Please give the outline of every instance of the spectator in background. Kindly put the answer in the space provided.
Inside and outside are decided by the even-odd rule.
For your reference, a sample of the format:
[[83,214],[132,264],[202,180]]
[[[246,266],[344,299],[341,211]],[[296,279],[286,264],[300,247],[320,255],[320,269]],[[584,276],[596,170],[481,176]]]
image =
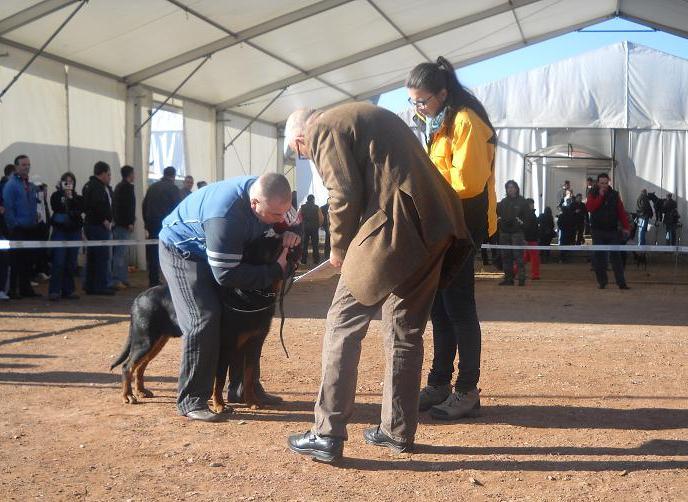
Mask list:
[[[622,238],[619,231],[620,226],[625,239],[630,234],[630,225],[619,193],[610,186],[608,174],[604,173],[597,176],[597,184],[591,191],[586,202],[587,209],[590,213],[592,240],[593,245],[618,245],[622,243]],[[626,283],[620,252],[594,251],[592,261],[599,288],[604,289],[608,283],[607,272],[607,255],[609,255],[617,285],[621,289],[629,289]]]
[[[528,206],[528,213],[525,219],[523,228],[525,241],[530,246],[538,246],[538,219],[535,213],[534,200],[531,198],[526,199]],[[524,263],[530,263],[531,273],[531,280],[540,280],[540,262],[539,251],[536,249],[526,249],[524,252]]]
[[[62,175],[55,191],[50,198],[50,203],[53,213],[51,221],[52,229],[52,241],[81,241],[83,222],[82,216],[83,210],[83,198],[76,191],[76,180],[74,174],[69,171]],[[76,274],[79,248],[73,247],[59,247],[52,250],[52,271],[49,286],[49,300],[56,301],[61,298],[72,299],[80,298],[75,292],[75,285],[74,278]]]
[[325,233],[324,245],[323,254],[323,259],[329,260],[330,252],[330,239],[329,216],[329,204],[327,203],[320,207],[323,216],[323,220],[322,227]]
[[580,245],[585,243],[585,230],[588,218],[588,213],[581,194],[576,194],[576,196],[572,204],[573,216],[575,227],[575,236],[574,240],[576,245]]
[[678,221],[680,217],[678,211],[676,202],[671,193],[668,193],[662,207],[663,215],[663,223],[665,224],[666,232],[666,245],[676,245],[677,240],[676,230],[677,232]]
[[[129,240],[133,238],[136,205],[134,181],[135,177],[133,166],[125,165],[120,169],[122,180],[115,188],[112,201],[113,219],[114,223],[113,230],[113,240]],[[112,261],[112,277],[115,289],[124,289],[129,286],[128,276],[129,246],[114,246]]]
[[[85,235],[88,240],[112,240],[112,190],[110,186],[111,175],[110,166],[101,160],[94,164],[94,174],[84,186],[83,192],[85,219]],[[114,290],[109,288],[108,279],[111,263],[110,248],[106,246],[87,247],[87,258],[85,282],[83,287],[86,294],[95,295],[114,295]]]
[[[549,206],[545,207],[544,211],[538,218],[538,244],[541,246],[550,246],[552,239],[556,236],[554,220],[552,210]],[[550,251],[544,251],[542,254],[543,262],[548,262],[550,257]]]
[[192,193],[193,188],[194,184],[194,180],[193,176],[189,175],[188,175],[184,177],[183,185],[180,191],[182,200],[183,199],[185,198]]
[[[3,189],[3,202],[5,209],[5,220],[11,240],[38,240],[37,229],[38,218],[37,209],[37,189],[29,180],[29,174],[31,165],[29,157],[25,155],[18,155],[15,160],[16,171],[6,183]],[[32,270],[35,254],[32,249],[16,249],[11,252],[11,265],[9,298],[40,297],[41,295],[35,292],[31,286]]]
[[319,244],[319,229],[322,224],[324,219],[320,207],[315,204],[315,198],[313,194],[308,194],[306,203],[301,206],[299,211],[301,215],[301,220],[303,224],[303,229],[304,233],[301,263],[306,264],[308,255],[308,246],[310,241],[312,249],[313,265],[317,265],[320,261]]
[[199,181],[197,184],[197,189],[199,190],[204,187],[208,185],[209,184],[205,181]]
[[[565,246],[574,245],[576,233],[576,222],[573,203],[574,199],[569,191],[560,207],[561,212],[558,216],[557,221],[559,233],[559,246]],[[569,257],[568,252],[564,251],[560,251],[560,262],[563,263],[567,262]]]
[[[500,245],[523,246],[525,242],[524,233],[524,225],[529,212],[528,203],[520,194],[520,188],[514,180],[510,180],[505,183],[506,196],[497,204],[497,211],[500,240]],[[504,279],[498,285],[514,285],[514,258],[518,272],[518,286],[524,286],[526,281],[522,250],[502,249],[502,256]]]
[[560,189],[558,193],[558,203],[557,207],[560,208],[565,205],[567,197],[572,197],[572,192],[570,182],[569,180],[565,180]]
[[654,213],[646,189],[642,189],[637,201],[637,212],[636,210],[638,221],[638,237],[637,241],[639,246],[646,244],[646,236],[650,221],[652,218]]
[[[4,169],[4,174],[2,178],[0,178],[0,240],[9,239],[9,233],[5,221],[4,213],[5,211],[2,194],[5,185],[13,174],[16,168],[14,164],[7,164]],[[8,283],[9,275],[10,256],[9,251],[0,250],[0,301],[6,301],[10,299],[7,294],[9,287]]]
[[[150,186],[144,197],[142,210],[144,225],[148,239],[157,239],[162,226],[163,219],[178,205],[182,198],[180,191],[175,184],[176,171],[174,167],[168,166],[164,170],[162,178]],[[149,288],[160,284],[160,272],[158,244],[146,245],[146,258],[149,280]]]
[[[47,185],[43,183],[40,177],[35,175],[30,178],[36,189],[37,219],[36,240],[48,241],[50,234],[50,220],[49,199]],[[32,277],[37,281],[47,281],[50,277],[50,262],[51,254],[49,249],[34,249],[34,261],[32,265]]]

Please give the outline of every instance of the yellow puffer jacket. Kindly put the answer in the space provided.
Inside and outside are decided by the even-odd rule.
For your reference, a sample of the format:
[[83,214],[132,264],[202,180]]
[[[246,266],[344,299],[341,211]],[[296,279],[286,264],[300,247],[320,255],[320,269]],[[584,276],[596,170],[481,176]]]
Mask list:
[[452,131],[449,131],[445,123],[435,135],[432,142],[427,148],[429,156],[442,175],[451,185],[462,200],[466,223],[474,236],[484,232],[485,223],[487,223],[487,237],[493,235],[497,230],[496,198],[494,168],[493,164],[496,140],[490,127],[471,109],[463,108],[456,113]]

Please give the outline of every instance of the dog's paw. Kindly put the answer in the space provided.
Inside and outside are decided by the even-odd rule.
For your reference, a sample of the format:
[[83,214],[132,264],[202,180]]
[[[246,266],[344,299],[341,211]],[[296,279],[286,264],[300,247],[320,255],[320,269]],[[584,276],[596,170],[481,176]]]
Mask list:
[[122,397],[123,404],[138,404],[138,401],[134,395],[130,394]]
[[137,389],[135,392],[135,396],[140,399],[154,397],[154,396],[153,392],[147,389],[143,388],[144,389]]

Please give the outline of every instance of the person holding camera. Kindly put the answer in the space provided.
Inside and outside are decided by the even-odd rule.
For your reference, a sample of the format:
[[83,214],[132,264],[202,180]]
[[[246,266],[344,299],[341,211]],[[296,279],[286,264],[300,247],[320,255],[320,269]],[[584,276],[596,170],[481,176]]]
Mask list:
[[[630,233],[630,226],[620,194],[609,185],[609,177],[605,172],[597,176],[597,183],[589,193],[586,203],[587,210],[590,214],[590,220],[593,245],[620,245],[623,243],[621,233],[626,241]],[[607,272],[607,251],[593,251],[592,262],[599,288],[604,289],[608,283]],[[620,252],[610,252],[609,257],[614,273],[615,279],[619,289],[629,289],[626,283]]]
[[[520,188],[516,181],[508,180],[505,185],[507,196],[497,204],[497,211],[500,241],[500,245],[525,246],[524,225],[529,216],[530,211],[528,202],[520,194]],[[516,261],[518,272],[518,286],[524,286],[526,279],[523,261],[523,251],[519,249],[502,249],[502,255],[504,278],[499,284],[503,286],[514,285],[514,257]]]
[[[76,183],[75,174],[66,171],[61,177],[57,187],[57,191],[53,193],[50,199],[50,203],[53,213],[51,220],[52,232],[51,241],[81,241],[83,222],[82,215],[84,207],[82,197],[75,192]],[[76,274],[79,248],[75,247],[55,247],[52,252],[52,271],[49,286],[49,300],[56,301],[61,298],[72,299],[80,298],[75,292],[74,278]]]

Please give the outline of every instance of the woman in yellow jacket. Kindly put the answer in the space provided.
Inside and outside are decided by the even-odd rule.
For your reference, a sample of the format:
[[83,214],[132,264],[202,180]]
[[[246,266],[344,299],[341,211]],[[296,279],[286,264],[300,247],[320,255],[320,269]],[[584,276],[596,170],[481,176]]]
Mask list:
[[[477,248],[497,231],[496,198],[494,172],[494,160],[496,136],[486,111],[480,102],[460,84],[452,67],[446,59],[439,57],[436,63],[423,63],[413,68],[406,82],[410,102],[416,109],[414,120],[425,131],[424,138],[429,156],[441,174],[452,186],[462,201],[465,221]],[[423,411],[430,409],[431,416],[438,419],[449,420],[476,415],[480,407],[479,391],[477,387],[480,371],[481,333],[474,296],[474,259],[468,259],[461,273],[450,286],[437,292],[432,310],[434,354],[427,385],[421,390],[419,408]],[[451,381],[457,349],[459,357],[457,379],[452,393]]]

